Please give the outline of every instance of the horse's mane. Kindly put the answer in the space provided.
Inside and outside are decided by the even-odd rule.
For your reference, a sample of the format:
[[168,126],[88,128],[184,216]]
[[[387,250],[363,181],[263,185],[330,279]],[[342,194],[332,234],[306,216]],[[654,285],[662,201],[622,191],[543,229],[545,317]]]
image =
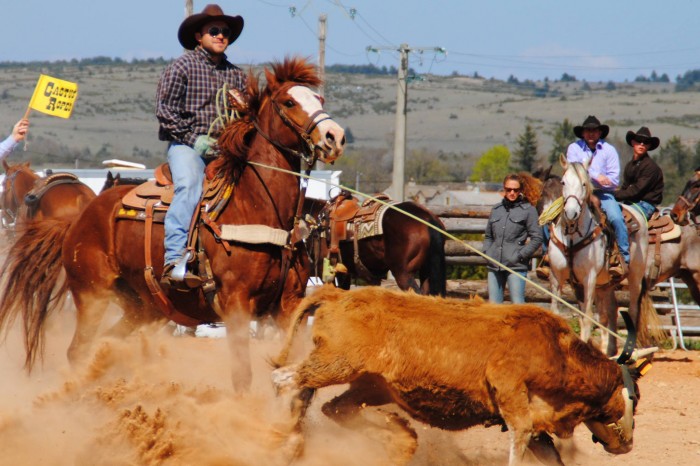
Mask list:
[[581,163],[572,163],[571,166],[575,171],[584,188],[585,192],[585,199],[582,199],[587,203],[589,203],[591,195],[593,191],[593,187],[590,178],[587,168]]
[[239,117],[227,124],[217,142],[222,156],[210,164],[207,170],[210,175],[220,172],[234,180],[238,177],[246,161],[249,148],[249,143],[256,129],[254,124],[266,102],[280,86],[286,83],[293,83],[312,87],[316,87],[321,84],[321,80],[318,76],[315,67],[306,60],[298,57],[286,57],[283,62],[274,62],[265,68],[266,85],[262,87],[259,77],[253,74],[252,69],[248,75],[246,94],[242,103],[232,98],[228,101]]

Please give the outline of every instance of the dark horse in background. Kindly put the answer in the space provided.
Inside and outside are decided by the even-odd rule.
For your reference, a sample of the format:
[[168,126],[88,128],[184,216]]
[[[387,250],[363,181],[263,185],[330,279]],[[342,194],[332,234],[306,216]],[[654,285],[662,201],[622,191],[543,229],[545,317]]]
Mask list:
[[2,205],[2,227],[8,229],[13,229],[17,225],[21,225],[30,220],[39,221],[50,218],[58,218],[69,219],[77,216],[90,201],[96,197],[94,192],[86,185],[78,180],[76,176],[68,173],[50,173],[45,177],[41,177],[32,170],[29,162],[11,165],[4,159],[2,163],[6,175],[3,182]]
[[145,178],[135,177],[122,177],[120,172],[115,175],[110,171],[108,171],[104,184],[100,191],[100,193],[108,189],[116,186],[129,185],[139,185],[144,183],[149,180]]
[[[224,184],[222,202],[205,207],[196,226],[198,238],[196,251],[200,267],[205,262],[212,276],[213,291],[198,288],[185,292],[170,290],[167,295],[174,309],[194,323],[225,322],[231,355],[233,386],[237,389],[248,389],[252,376],[249,345],[250,319],[270,313],[282,327],[304,294],[309,274],[309,268],[303,242],[294,231],[300,198],[299,179],[293,173],[320,160],[329,164],[342,155],[345,142],[344,130],[323,110],[321,97],[310,88],[321,84],[314,66],[300,59],[287,59],[265,70],[267,84],[263,87],[256,75],[249,75],[246,99],[228,102],[241,116],[227,124],[218,140],[221,156],[208,166],[209,178]],[[142,220],[117,218],[123,199],[132,186],[116,186],[103,192],[72,222],[59,220],[37,224],[34,230],[20,237],[7,259],[6,272],[17,279],[4,288],[0,309],[0,325],[5,326],[21,313],[24,324],[27,369],[31,368],[44,344],[43,325],[56,300],[49,293],[58,285],[61,270],[65,270],[66,287],[72,294],[77,309],[75,333],[67,354],[72,364],[87,358],[109,302],[118,302],[124,315],[109,331],[113,336],[126,336],[142,325],[169,321],[147,281],[149,272],[159,277],[163,268],[163,224],[155,222],[148,233]],[[221,232],[228,226],[261,228],[287,234],[285,244],[221,240]],[[32,253],[38,244],[48,244],[52,254],[38,256]],[[152,236],[151,249],[145,250],[147,233]],[[147,268],[147,257],[152,258],[152,269]]]
[[[391,203],[396,209],[388,207],[381,218],[382,233],[356,240],[351,237],[339,242],[339,260],[347,269],[347,273],[337,273],[336,278],[341,288],[349,290],[352,278],[360,278],[371,285],[379,285],[382,278],[390,271],[402,291],[411,289],[418,293],[445,296],[446,286],[445,240],[441,232],[415,219],[417,218],[441,230],[445,228],[441,220],[426,208],[414,202]],[[334,223],[332,213],[337,201],[355,203],[359,202],[347,192],[327,202],[309,199],[306,203],[306,212],[313,216],[315,225],[307,242],[315,276],[322,276],[322,260],[329,257],[329,250]],[[347,228],[354,230],[350,235],[356,234],[355,226],[363,221],[358,217],[348,219]],[[373,202],[369,198],[364,204]]]

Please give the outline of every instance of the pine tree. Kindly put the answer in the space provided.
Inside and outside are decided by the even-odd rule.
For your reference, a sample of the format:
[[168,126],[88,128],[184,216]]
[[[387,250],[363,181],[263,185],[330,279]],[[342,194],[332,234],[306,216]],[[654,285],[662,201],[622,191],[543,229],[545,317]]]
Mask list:
[[550,164],[554,165],[558,164],[559,158],[561,154],[566,154],[569,144],[574,140],[573,125],[566,117],[561,123],[555,124],[554,129],[549,133],[553,139],[553,143],[552,148],[549,154],[548,161]]
[[518,136],[517,144],[517,148],[513,153],[514,157],[512,161],[512,169],[515,171],[525,171],[531,173],[534,169],[537,162],[537,137],[531,125],[527,124],[525,128],[525,132]]

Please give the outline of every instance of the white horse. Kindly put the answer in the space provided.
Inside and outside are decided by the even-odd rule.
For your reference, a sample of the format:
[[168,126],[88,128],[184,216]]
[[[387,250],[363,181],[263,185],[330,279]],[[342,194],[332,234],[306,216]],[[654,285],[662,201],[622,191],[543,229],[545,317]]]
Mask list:
[[[551,269],[550,279],[552,291],[561,296],[563,285],[570,279],[582,312],[592,319],[594,305],[600,324],[615,333],[617,326],[617,303],[614,292],[617,285],[611,281],[608,269],[606,249],[608,240],[603,228],[591,211],[590,202],[593,189],[588,173],[588,163],[570,163],[562,156],[560,161],[564,169],[562,181],[563,210],[557,222],[553,225],[548,249]],[[630,298],[629,311],[639,335],[641,344],[650,344],[647,323],[656,321],[658,326],[658,318],[649,298],[644,274],[648,241],[647,222],[640,212],[623,205],[633,216],[640,228],[630,233],[630,265],[627,279]],[[617,353],[617,340],[613,334],[606,332],[609,338],[601,337],[601,350],[611,356]],[[592,336],[592,324],[591,319],[581,318],[581,338],[588,342]],[[552,300],[552,311],[558,312],[557,300]]]

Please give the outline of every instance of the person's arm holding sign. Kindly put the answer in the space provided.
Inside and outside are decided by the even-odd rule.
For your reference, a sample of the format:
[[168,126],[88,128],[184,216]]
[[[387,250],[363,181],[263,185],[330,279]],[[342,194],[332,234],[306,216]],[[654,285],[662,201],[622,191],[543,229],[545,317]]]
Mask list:
[[29,126],[29,119],[23,118],[14,125],[12,132],[4,141],[0,142],[0,160],[2,160],[9,155],[18,144],[25,139]]

